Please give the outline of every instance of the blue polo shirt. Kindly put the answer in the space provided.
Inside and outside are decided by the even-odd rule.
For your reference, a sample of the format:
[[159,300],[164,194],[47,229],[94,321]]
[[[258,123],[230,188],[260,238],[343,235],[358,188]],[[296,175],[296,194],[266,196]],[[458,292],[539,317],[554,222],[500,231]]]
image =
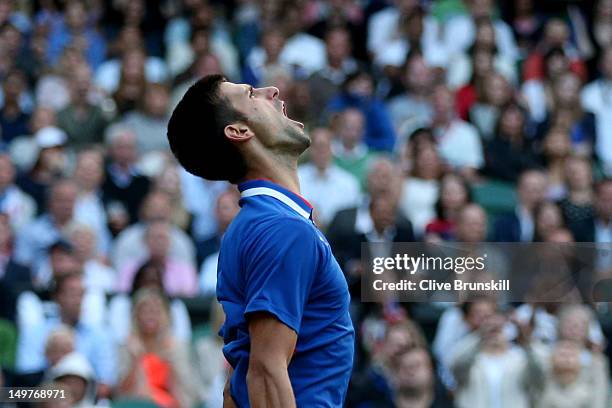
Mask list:
[[239,407],[249,407],[246,377],[248,366],[250,343],[247,320],[248,314],[256,312],[268,312],[297,333],[297,345],[288,368],[288,372],[298,407],[342,407],[351,374],[354,350],[354,332],[349,314],[349,294],[345,278],[333,255],[328,242],[312,221],[312,207],[300,196],[269,181],[254,180],[239,184],[241,209],[223,236],[218,265],[217,296],[227,317],[219,333],[224,341],[223,353],[235,371],[230,381],[231,395]]

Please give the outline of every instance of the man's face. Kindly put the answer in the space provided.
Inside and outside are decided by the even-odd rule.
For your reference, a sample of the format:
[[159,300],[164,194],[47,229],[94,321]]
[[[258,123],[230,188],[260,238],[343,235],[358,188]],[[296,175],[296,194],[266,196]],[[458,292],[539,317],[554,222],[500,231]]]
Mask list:
[[406,73],[405,79],[407,84],[409,88],[414,89],[425,90],[429,89],[432,82],[433,78],[432,72],[426,64],[424,59],[421,57],[415,57],[410,63],[407,68]]
[[290,119],[287,115],[287,111],[284,101],[279,98],[279,91],[276,87],[254,88],[245,84],[236,84],[229,82],[222,82],[219,91],[221,96],[227,98],[233,107],[246,117],[246,123],[235,123],[241,133],[249,129],[255,134],[255,138],[263,145],[270,150],[276,150],[302,153],[310,144],[310,138],[304,133],[304,125],[300,122]]
[[137,155],[136,150],[136,139],[134,134],[130,133],[124,133],[117,137],[115,141],[111,144],[111,153],[112,159],[121,165],[128,165],[132,164],[135,160]]
[[364,133],[364,118],[360,111],[352,109],[350,109],[341,114],[340,121],[339,119],[338,134],[339,138],[343,141],[345,145],[353,146],[362,141]]
[[491,301],[482,299],[484,300],[476,300],[470,307],[465,317],[466,322],[471,330],[475,330],[479,329],[483,322],[495,313],[496,309],[495,303]]
[[400,389],[419,391],[425,390],[432,385],[433,377],[433,373],[430,358],[425,350],[421,349],[414,349],[404,353],[399,357],[397,375],[397,381]]
[[58,222],[62,223],[71,219],[72,217],[77,194],[75,186],[67,183],[65,184],[59,185],[54,188],[51,194],[49,206],[49,211]]
[[60,308],[62,316],[71,323],[76,324],[80,318],[81,306],[84,294],[84,289],[80,277],[75,277],[66,278],[69,280],[65,282],[64,281],[62,289],[57,293],[57,302]]
[[368,173],[367,178],[367,183],[368,191],[371,196],[376,196],[382,194],[392,194],[396,193],[397,175],[397,169],[394,167],[393,163],[387,160],[380,160],[374,164]]
[[343,30],[335,30],[328,34],[326,38],[326,46],[327,54],[330,60],[342,61],[349,56],[350,52],[350,40],[349,36],[347,32]]
[[103,170],[103,159],[97,152],[88,152],[82,154],[78,159],[75,171],[75,178],[79,184],[86,188],[95,188],[101,184],[104,175]]
[[15,174],[15,170],[13,165],[9,156],[5,155],[0,156],[0,191],[6,188],[12,184],[14,180]]
[[155,194],[148,197],[143,205],[142,210],[142,220],[145,221],[161,220],[166,221],[170,220],[172,213],[172,206],[169,197],[162,193],[158,193],[160,194]]
[[545,175],[540,172],[530,172],[522,176],[519,182],[518,194],[520,203],[529,210],[531,210],[538,204],[544,200],[547,186],[547,181]]
[[474,19],[489,17],[492,15],[492,0],[471,0],[469,3],[469,8],[472,15]]
[[610,222],[612,219],[612,182],[608,181],[602,185],[597,189],[596,201],[595,205],[599,217]]
[[168,225],[161,223],[150,225],[146,235],[146,243],[151,257],[158,259],[159,258],[165,258],[170,248],[170,231]]
[[238,212],[240,208],[238,202],[240,197],[235,193],[231,192],[227,192],[220,195],[217,201],[216,212],[216,217],[220,227],[223,232],[231,222]]
[[486,236],[487,221],[485,212],[479,207],[475,206],[470,206],[464,209],[463,209],[459,217],[457,228],[457,237],[459,242],[480,242],[484,240]]
[[331,162],[332,158],[331,143],[331,134],[327,129],[321,128],[312,132],[312,145],[310,151],[312,161],[318,169],[323,170],[327,168]]
[[75,402],[79,402],[84,398],[87,386],[86,380],[76,375],[66,375],[57,380],[61,384],[62,384],[68,388],[70,394],[73,398]]
[[608,80],[612,80],[612,48],[610,48],[605,50],[601,58],[601,70],[604,75]]

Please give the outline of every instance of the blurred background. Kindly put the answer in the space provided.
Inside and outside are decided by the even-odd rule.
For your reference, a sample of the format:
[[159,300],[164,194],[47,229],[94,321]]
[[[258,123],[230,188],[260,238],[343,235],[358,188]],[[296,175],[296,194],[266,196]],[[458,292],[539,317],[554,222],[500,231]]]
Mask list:
[[217,332],[225,317],[214,297],[219,239],[239,209],[237,189],[225,183],[204,181],[181,170],[169,152],[165,133],[170,112],[189,86],[204,74],[223,73],[230,81],[278,87],[292,118],[304,122],[314,141],[298,171],[303,195],[315,206],[318,226],[325,232],[348,281],[352,296],[351,312],[357,335],[355,367],[346,402],[347,407],[610,408],[609,344],[612,328],[609,302],[589,303],[583,292],[569,293],[563,303],[508,304],[492,296],[469,297],[457,303],[400,303],[390,295],[374,303],[360,303],[360,242],[590,242],[605,245],[593,256],[597,281],[612,275],[612,0],[577,1],[409,0],[0,0],[0,386],[43,386],[66,391],[67,400],[45,403],[45,407],[220,407],[227,369]]

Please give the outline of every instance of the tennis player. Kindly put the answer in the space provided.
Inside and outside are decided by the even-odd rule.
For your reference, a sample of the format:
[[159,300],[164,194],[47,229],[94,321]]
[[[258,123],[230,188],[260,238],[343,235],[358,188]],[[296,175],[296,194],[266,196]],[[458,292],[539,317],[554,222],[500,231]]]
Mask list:
[[312,207],[300,194],[297,167],[298,157],[311,145],[303,124],[288,117],[286,107],[275,87],[258,88],[226,81],[222,76],[213,75],[202,78],[188,90],[174,111],[168,125],[168,137],[171,149],[182,166],[193,174],[209,180],[226,180],[239,186],[242,208],[222,238],[218,269],[217,296],[227,317],[220,333],[224,341],[223,353],[233,369],[224,394],[224,407],[341,407],[345,398],[353,363],[354,333],[348,310],[350,300],[346,282],[326,239],[313,222]]

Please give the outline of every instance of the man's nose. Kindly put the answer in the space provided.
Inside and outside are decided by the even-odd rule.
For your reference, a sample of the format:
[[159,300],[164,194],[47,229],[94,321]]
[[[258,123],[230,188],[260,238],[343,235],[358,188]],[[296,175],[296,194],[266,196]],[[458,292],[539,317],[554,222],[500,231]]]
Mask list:
[[271,86],[270,87],[260,88],[261,92],[265,95],[266,98],[272,100],[279,97],[279,89],[275,87]]

